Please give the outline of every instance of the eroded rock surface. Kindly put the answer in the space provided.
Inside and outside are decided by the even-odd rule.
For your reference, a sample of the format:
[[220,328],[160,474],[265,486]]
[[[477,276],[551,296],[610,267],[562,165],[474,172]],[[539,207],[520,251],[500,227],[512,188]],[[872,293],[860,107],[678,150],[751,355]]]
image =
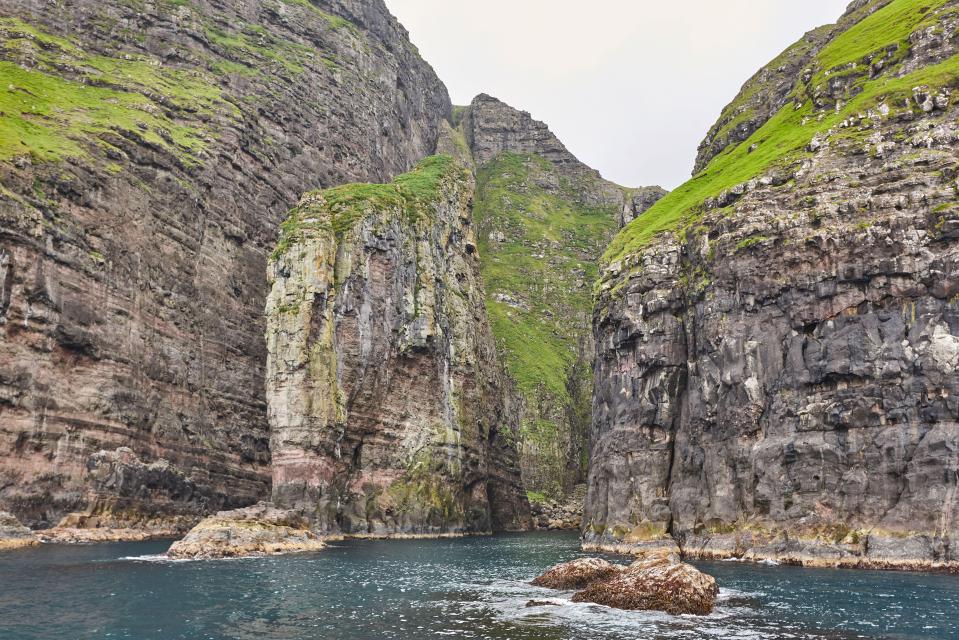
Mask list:
[[5,512],[0,512],[0,551],[25,548],[39,544],[40,542],[33,532],[22,524],[16,517],[9,513]]
[[192,529],[186,537],[172,545],[166,555],[173,559],[212,559],[320,551],[325,547],[325,542],[310,529],[310,521],[298,512],[277,509],[266,503],[260,503],[251,507],[218,513],[203,520]]
[[[625,550],[678,544],[687,556],[769,559],[808,565],[917,568],[959,567],[959,306],[959,204],[956,199],[959,143],[953,94],[957,50],[955,3],[929,12],[908,12],[905,3],[859,2],[880,24],[864,22],[863,33],[877,35],[894,23],[905,44],[839,42],[797,79],[799,89],[772,123],[715,161],[701,181],[758,162],[789,134],[805,140],[753,178],[698,200],[668,197],[624,230],[622,248],[606,265],[594,324],[598,350],[590,479],[585,536],[588,547]],[[867,52],[861,64],[825,65],[856,49]],[[895,23],[883,12],[903,12]]]
[[[2,92],[0,160],[0,489],[0,505],[31,525],[52,526],[70,512],[178,518],[256,502],[270,494],[269,440],[264,383],[263,305],[269,288],[264,272],[284,215],[306,190],[357,180],[388,180],[433,151],[439,123],[450,116],[448,93],[381,0],[260,0],[168,2],[77,0],[52,5],[36,0],[3,0],[0,22]],[[143,467],[107,459],[121,446],[131,449]]]
[[272,434],[274,503],[309,514],[316,531],[360,535],[453,534],[529,528],[529,509],[519,476],[514,445],[518,420],[505,372],[499,364],[485,313],[471,213],[472,175],[448,156],[435,156],[388,185],[353,185],[307,194],[284,224],[284,235],[269,268],[273,289],[267,301],[268,397]]
[[628,610],[652,610],[661,611],[674,615],[707,615],[712,613],[719,590],[714,578],[701,572],[691,565],[679,561],[676,555],[664,555],[637,561],[627,567],[606,577],[592,581],[582,590],[572,597],[573,602],[588,602]]
[[618,574],[627,567],[615,564],[599,558],[582,558],[573,561],[556,565],[540,576],[533,580],[531,585],[560,590],[568,590],[581,589],[596,581],[608,579]]
[[537,528],[543,530],[571,530],[580,531],[582,524],[583,507],[585,501],[587,486],[583,483],[575,486],[571,492],[563,499],[558,501],[550,498],[545,498],[536,502],[531,502],[531,511]]

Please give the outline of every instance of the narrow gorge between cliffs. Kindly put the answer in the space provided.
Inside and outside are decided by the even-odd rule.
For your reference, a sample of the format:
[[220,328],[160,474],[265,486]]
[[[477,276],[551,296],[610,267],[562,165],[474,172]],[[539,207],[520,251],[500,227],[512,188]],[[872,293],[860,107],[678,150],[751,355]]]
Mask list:
[[[414,638],[732,638],[746,640],[959,640],[959,39],[959,0],[852,0],[833,22],[809,31],[745,81],[689,159],[693,176],[670,191],[643,179],[624,187],[591,166],[582,136],[475,88],[459,104],[394,13],[398,0],[0,0],[0,638]],[[669,29],[650,6],[615,9]],[[630,163],[668,155],[651,145],[630,150]],[[636,79],[654,69],[678,61],[635,59]],[[579,125],[599,131],[600,109]],[[637,100],[634,129],[649,106]],[[557,92],[569,80],[545,74]]]

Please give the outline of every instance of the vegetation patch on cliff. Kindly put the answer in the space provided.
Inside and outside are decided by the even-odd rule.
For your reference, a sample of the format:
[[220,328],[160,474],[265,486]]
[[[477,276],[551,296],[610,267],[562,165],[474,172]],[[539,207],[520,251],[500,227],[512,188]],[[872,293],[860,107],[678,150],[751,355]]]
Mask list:
[[233,110],[222,101],[220,91],[211,77],[199,72],[168,68],[159,61],[143,56],[128,54],[112,57],[89,54],[69,40],[50,35],[17,19],[0,19],[0,35],[3,39],[3,55],[8,59],[0,62],[0,161],[27,155],[37,161],[56,161],[67,157],[86,158],[93,148],[112,148],[110,134],[133,138],[170,152],[187,164],[194,164],[214,133],[208,121],[217,110]]
[[271,259],[275,260],[283,254],[310,229],[329,230],[340,236],[350,230],[357,221],[370,212],[394,209],[404,212],[412,224],[429,216],[429,208],[440,197],[442,184],[448,180],[465,180],[467,171],[449,156],[439,155],[426,158],[411,171],[396,177],[392,183],[384,184],[354,183],[312,192],[303,197],[299,205],[290,211],[286,220],[282,223],[280,237]]
[[585,356],[581,343],[588,334],[591,300],[590,286],[598,274],[596,259],[616,231],[616,206],[594,204],[587,196],[592,186],[583,182],[594,178],[566,176],[542,156],[502,153],[478,170],[475,215],[480,231],[481,268],[486,290],[486,305],[492,329],[508,367],[526,401],[526,416],[522,429],[523,452],[537,462],[524,470],[529,489],[557,496],[563,494],[562,479],[579,460],[570,461],[567,440],[576,434],[564,433],[566,422],[579,421],[591,390],[590,365],[578,366]]
[[[581,202],[576,187],[567,179],[558,177],[548,161],[539,156],[504,153],[479,170],[475,213],[481,232],[482,272],[489,299],[487,306],[496,336],[505,351],[510,370],[523,392],[532,396],[543,386],[557,398],[567,398],[566,371],[577,356],[576,336],[567,329],[571,320],[589,315],[591,304],[590,291],[583,285],[595,279],[597,268],[591,256],[596,256],[616,229],[615,212],[609,208],[593,207]],[[563,191],[557,192],[543,188],[542,182],[559,180]]]
[[[947,11],[945,0],[896,0],[875,12],[825,46],[814,58],[812,75],[795,90],[791,100],[747,140],[715,157],[703,171],[662,199],[645,214],[626,227],[612,242],[604,257],[604,262],[613,263],[642,250],[659,233],[677,231],[696,220],[706,200],[734,187],[779,169],[783,169],[811,155],[810,143],[818,136],[826,135],[852,116],[886,105],[896,109],[919,110],[913,100],[913,88],[925,86],[929,92],[959,86],[959,57],[952,57],[940,63],[897,77],[910,45],[909,35],[939,22]],[[837,89],[826,87],[838,74],[843,73],[842,95],[817,108],[815,101],[825,102]],[[882,58],[886,64],[878,75],[870,73],[871,63]]]

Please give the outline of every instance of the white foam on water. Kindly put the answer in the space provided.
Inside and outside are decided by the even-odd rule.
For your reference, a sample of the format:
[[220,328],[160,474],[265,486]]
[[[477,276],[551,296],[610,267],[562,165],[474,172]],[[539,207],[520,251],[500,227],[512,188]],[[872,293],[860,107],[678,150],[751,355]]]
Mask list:
[[[466,584],[456,585],[462,588],[480,592],[478,600],[470,606],[491,609],[495,617],[507,623],[567,628],[577,637],[584,633],[594,638],[652,637],[680,640],[787,640],[815,637],[802,634],[791,633],[781,628],[746,628],[741,622],[744,616],[755,615],[754,609],[742,606],[723,606],[723,601],[731,598],[755,595],[732,589],[721,589],[716,609],[708,616],[673,616],[663,612],[647,611],[626,611],[589,603],[571,602],[572,592],[562,592],[534,587],[522,581],[492,581],[488,585]],[[550,604],[527,607],[530,599]]]
[[171,558],[163,554],[149,554],[151,555],[129,556],[119,557],[118,560],[123,561],[141,562],[167,564],[173,564],[203,562],[221,562],[236,561],[269,558],[269,556],[249,556],[222,558],[211,558],[207,559],[199,558]]

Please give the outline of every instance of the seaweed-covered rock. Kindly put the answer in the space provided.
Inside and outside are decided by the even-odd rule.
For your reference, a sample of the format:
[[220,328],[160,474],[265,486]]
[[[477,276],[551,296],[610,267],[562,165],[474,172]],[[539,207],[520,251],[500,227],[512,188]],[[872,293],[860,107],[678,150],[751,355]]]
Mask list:
[[33,533],[11,514],[6,512],[0,512],[0,551],[27,547],[39,544],[40,542]]
[[563,590],[580,589],[600,580],[605,580],[619,574],[626,568],[598,558],[582,558],[553,566],[545,573],[532,581],[534,586]]
[[575,602],[588,602],[627,610],[653,610],[662,611],[675,615],[689,614],[696,615],[707,615],[713,611],[718,590],[715,579],[690,565],[679,561],[677,556],[670,554],[637,561],[624,570],[616,572],[608,579],[593,581],[571,599]]
[[273,555],[298,552],[319,551],[325,547],[323,540],[309,529],[309,521],[296,511],[280,510],[266,503],[260,504],[243,509],[221,512],[202,521],[183,539],[173,544],[166,555],[174,559],[211,559],[248,556]]

